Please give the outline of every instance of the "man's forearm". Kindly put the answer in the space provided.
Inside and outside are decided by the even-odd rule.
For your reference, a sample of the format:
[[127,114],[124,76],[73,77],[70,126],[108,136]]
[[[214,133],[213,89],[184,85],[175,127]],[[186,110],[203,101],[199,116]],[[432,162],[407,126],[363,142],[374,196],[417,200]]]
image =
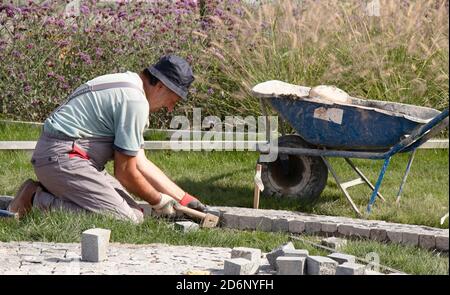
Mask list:
[[118,177],[119,182],[130,192],[138,196],[149,203],[150,205],[154,205],[160,203],[160,193],[149,183],[147,181],[143,175],[136,169],[136,172],[131,174],[128,173],[127,175],[122,177]]
[[146,158],[144,150],[140,150],[137,159],[137,168],[141,173],[144,177],[153,187],[161,192],[169,195],[176,200],[179,201],[184,197],[185,193],[182,189],[171,180],[154,164]]

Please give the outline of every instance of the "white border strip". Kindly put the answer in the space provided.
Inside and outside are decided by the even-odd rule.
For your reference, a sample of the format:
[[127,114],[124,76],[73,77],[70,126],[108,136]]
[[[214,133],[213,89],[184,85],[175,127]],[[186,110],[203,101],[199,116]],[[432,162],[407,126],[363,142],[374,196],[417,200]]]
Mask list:
[[[199,147],[199,150],[211,150],[204,147],[211,147],[218,146],[226,150],[224,147],[232,148],[234,150],[255,150],[258,144],[266,144],[266,141],[210,141],[212,142],[204,141],[185,141],[179,143],[180,148],[192,150],[196,150],[195,147]],[[37,141],[0,141],[0,150],[34,150]],[[171,145],[178,144],[170,141],[144,141],[144,149],[149,150],[171,150]],[[449,149],[449,139],[432,139],[418,148],[425,149]]]

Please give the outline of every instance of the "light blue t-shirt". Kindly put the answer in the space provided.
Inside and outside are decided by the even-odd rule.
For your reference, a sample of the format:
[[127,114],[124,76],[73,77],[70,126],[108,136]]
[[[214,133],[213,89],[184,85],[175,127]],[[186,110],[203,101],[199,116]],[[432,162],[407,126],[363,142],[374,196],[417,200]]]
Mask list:
[[143,88],[143,83],[138,74],[127,71],[128,72],[100,76],[85,83],[91,86],[102,83],[121,82],[130,82],[138,86],[139,89],[128,87],[114,88],[89,92],[75,97],[45,120],[44,131],[53,132],[60,132],[68,136],[75,138],[104,137],[114,137],[114,143],[113,148],[118,151],[130,156],[136,156],[138,152],[143,146],[144,142],[143,133],[149,122],[149,104],[145,96]]

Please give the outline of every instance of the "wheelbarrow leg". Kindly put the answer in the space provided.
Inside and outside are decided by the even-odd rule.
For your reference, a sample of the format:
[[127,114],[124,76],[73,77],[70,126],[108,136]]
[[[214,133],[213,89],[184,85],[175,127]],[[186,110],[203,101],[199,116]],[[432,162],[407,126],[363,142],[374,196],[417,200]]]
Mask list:
[[401,183],[397,196],[396,200],[396,204],[399,205],[400,203],[401,194],[402,192],[408,176],[415,155],[416,149],[414,149],[410,154],[409,160],[407,165],[406,170]]
[[[362,172],[363,171],[359,170],[349,158],[344,158],[345,160],[360,177],[364,182],[365,183],[370,187],[373,192],[374,190],[374,186]],[[383,196],[382,196],[380,192],[377,192],[377,196],[384,202],[385,200]]]
[[321,157],[325,163],[328,169],[333,176],[337,184],[344,194],[351,206],[358,216],[358,217],[362,217],[362,215],[357,206],[356,206],[346,188],[346,187],[343,186],[337,174],[331,165],[325,157]]
[[370,198],[369,203],[367,207],[367,213],[369,213],[371,212],[371,208],[376,199],[377,195],[378,192],[382,182],[384,176],[390,162],[391,157],[385,159],[383,166],[380,173],[377,181],[375,185],[375,188]]

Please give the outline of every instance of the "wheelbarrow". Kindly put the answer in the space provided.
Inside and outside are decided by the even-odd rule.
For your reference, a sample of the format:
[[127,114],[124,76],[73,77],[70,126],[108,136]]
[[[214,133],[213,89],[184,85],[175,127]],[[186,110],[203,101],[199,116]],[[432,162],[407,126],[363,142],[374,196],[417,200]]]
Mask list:
[[[258,161],[262,166],[261,176],[266,194],[313,200],[319,197],[326,185],[329,171],[358,216],[362,215],[349,193],[348,188],[365,183],[372,191],[366,210],[369,214],[377,197],[385,201],[379,189],[392,157],[399,153],[411,153],[401,182],[396,201],[398,203],[414,158],[416,149],[448,126],[448,108],[441,112],[431,108],[391,102],[362,99],[348,96],[344,99],[333,99],[310,95],[311,88],[286,83],[274,80],[258,84],[252,90],[253,95],[259,98],[263,115],[267,116],[267,105],[271,106],[281,117],[281,135],[275,145],[270,138],[270,127],[266,125],[268,143],[258,146],[258,151],[262,154],[277,152],[277,159],[271,162]],[[374,186],[350,158],[378,160],[384,161]],[[329,160],[332,157],[344,158],[346,163],[360,177],[347,182],[342,182]],[[284,130],[284,122],[288,123],[297,133],[287,135]],[[268,119],[265,124],[271,124]]]

